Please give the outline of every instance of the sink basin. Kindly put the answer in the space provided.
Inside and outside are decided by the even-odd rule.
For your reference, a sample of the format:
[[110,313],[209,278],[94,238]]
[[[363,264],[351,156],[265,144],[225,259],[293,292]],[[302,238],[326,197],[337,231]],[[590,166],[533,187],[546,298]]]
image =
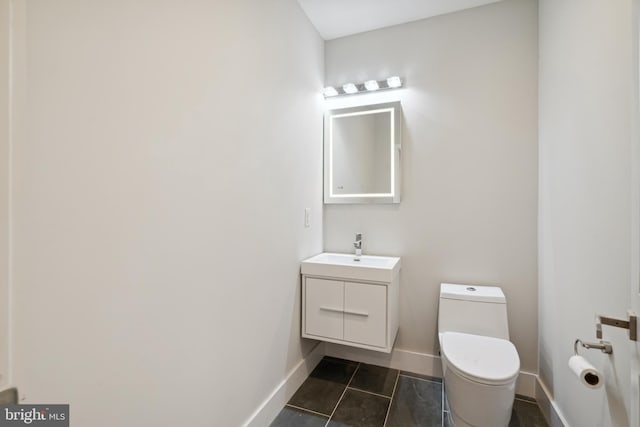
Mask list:
[[325,276],[351,280],[373,281],[390,283],[398,273],[401,267],[401,261],[399,257],[394,257],[363,255],[357,260],[354,254],[328,253],[322,253],[302,261],[301,268],[301,273],[305,275],[320,276]]

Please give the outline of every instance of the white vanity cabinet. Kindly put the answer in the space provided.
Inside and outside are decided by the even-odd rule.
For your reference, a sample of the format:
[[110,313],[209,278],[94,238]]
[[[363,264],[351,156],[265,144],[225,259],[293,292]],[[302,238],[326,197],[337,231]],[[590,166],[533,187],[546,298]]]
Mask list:
[[[398,319],[399,267],[382,278],[389,281],[358,280],[353,274],[342,274],[343,277],[315,274],[306,274],[303,261],[302,290],[302,336],[325,341],[385,352],[391,352],[398,328]],[[335,274],[340,272],[328,272]]]

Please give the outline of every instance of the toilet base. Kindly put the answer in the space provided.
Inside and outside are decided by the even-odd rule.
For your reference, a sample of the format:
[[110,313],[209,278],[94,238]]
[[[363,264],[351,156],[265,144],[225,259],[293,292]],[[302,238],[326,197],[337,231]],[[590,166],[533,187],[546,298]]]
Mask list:
[[[448,417],[448,424],[445,423],[444,425],[450,427],[477,427],[479,426],[474,426],[468,423],[458,416],[457,417],[456,413],[450,410],[450,411],[446,413],[445,417]],[[508,427],[509,424],[506,424],[506,425],[502,427]]]
[[448,426],[451,427],[475,427],[463,421],[460,417],[456,416],[454,412],[451,411],[447,413],[448,415],[448,422],[449,422]]
[[459,376],[447,367],[446,358],[443,358],[444,366],[444,384],[452,420],[455,427],[507,427],[510,421],[513,402],[515,395],[515,380],[508,384],[497,386],[477,383]]

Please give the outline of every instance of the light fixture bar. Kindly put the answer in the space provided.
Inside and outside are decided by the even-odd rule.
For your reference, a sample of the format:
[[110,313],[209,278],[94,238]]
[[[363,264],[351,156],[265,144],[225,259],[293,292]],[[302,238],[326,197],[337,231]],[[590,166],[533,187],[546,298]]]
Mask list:
[[403,80],[398,76],[393,76],[383,80],[369,80],[363,83],[347,83],[338,87],[328,86],[323,89],[323,93],[325,98],[337,96],[367,93],[382,90],[399,88],[403,86]]

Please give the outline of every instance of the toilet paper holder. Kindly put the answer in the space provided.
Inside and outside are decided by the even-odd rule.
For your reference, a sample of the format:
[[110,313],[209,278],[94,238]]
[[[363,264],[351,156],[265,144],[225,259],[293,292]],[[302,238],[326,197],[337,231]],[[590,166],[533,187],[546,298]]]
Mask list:
[[579,356],[578,349],[578,344],[580,344],[583,348],[588,349],[596,349],[601,351],[606,354],[613,354],[613,348],[611,343],[607,341],[600,341],[599,343],[585,342],[577,338],[574,343],[574,354]]

